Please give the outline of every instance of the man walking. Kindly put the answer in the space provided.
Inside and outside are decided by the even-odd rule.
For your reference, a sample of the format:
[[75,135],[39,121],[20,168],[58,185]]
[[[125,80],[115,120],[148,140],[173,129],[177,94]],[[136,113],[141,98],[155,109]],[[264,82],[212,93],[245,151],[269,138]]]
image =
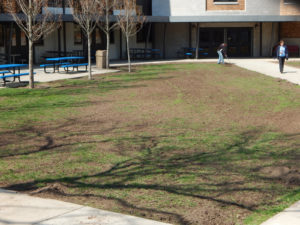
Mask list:
[[288,49],[286,45],[284,45],[284,41],[282,40],[281,40],[278,47],[277,48],[277,58],[279,61],[279,65],[280,73],[283,73],[284,66],[285,60],[288,60]]
[[223,65],[224,63],[224,57],[227,57],[227,44],[225,43],[223,43],[218,47],[217,52],[219,56],[218,64],[222,63]]

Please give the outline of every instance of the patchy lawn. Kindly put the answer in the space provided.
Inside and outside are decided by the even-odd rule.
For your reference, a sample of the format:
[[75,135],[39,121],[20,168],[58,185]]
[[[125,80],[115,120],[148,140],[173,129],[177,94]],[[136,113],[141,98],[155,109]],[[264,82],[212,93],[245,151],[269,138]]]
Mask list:
[[162,65],[137,67],[133,74],[122,73],[96,77],[93,81],[82,79],[61,81],[38,86],[36,90],[18,89],[0,89],[1,138],[0,143],[0,187],[16,190],[43,197],[59,199],[99,208],[176,224],[207,224],[211,225],[250,224],[258,224],[294,202],[300,199],[300,163],[300,87],[233,66],[226,66],[203,64]]
[[300,68],[300,61],[286,61],[286,65],[295,67]]

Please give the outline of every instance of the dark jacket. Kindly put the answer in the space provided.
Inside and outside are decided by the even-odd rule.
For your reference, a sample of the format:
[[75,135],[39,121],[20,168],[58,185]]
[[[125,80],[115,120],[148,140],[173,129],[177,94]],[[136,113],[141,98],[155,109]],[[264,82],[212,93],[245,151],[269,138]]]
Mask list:
[[[288,53],[288,49],[286,45],[282,46],[285,48],[285,58],[288,59],[289,57]],[[280,53],[280,46],[281,48],[280,44],[277,48],[276,54],[277,58],[281,57],[278,55],[280,55],[279,51]]]
[[221,51],[223,55],[223,56],[227,56],[227,45],[226,47],[224,43],[223,43],[218,47],[217,51]]

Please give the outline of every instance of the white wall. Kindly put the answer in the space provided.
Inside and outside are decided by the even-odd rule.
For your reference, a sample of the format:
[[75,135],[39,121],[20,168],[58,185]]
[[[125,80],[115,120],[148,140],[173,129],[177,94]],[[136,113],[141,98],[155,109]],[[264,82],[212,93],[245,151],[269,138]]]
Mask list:
[[[57,51],[58,49],[58,31],[56,30],[47,37],[44,40],[44,45],[35,47],[35,55],[36,63],[40,63],[44,61],[43,54],[45,54],[47,50],[48,51]],[[66,23],[66,36],[67,34],[66,43],[66,51],[81,50],[82,50],[82,44],[74,44],[74,24],[72,23]],[[119,59],[120,53],[119,54],[120,48],[120,35],[119,30],[115,30],[113,33],[115,42],[110,44],[110,59]],[[134,36],[130,38],[130,47],[133,48],[143,48],[145,47],[145,43],[136,43],[136,36]],[[123,57],[126,57],[126,40],[123,34],[122,37],[122,41]],[[63,33],[61,30],[61,50],[63,51],[64,47],[63,38]],[[148,42],[148,48],[152,48],[152,44]]]
[[39,46],[35,46],[35,62],[38,63],[43,62],[44,58],[42,57],[45,52],[48,51],[57,51],[58,49],[58,36],[57,31],[56,31],[52,33],[44,39],[44,45]]
[[300,46],[300,38],[283,38],[283,40],[284,40],[286,45],[295,45]]
[[273,46],[277,44],[279,40],[278,39],[278,23],[263,23],[263,27],[262,42],[262,53],[264,57],[268,57],[272,56],[272,50]]
[[206,0],[152,0],[152,12],[153,16],[192,16],[215,15],[280,15],[280,0],[246,0],[246,5],[245,10],[237,10],[215,11],[206,11]]
[[[58,31],[56,30],[44,39],[44,45],[35,47],[35,51],[36,63],[40,63],[44,60],[43,55],[47,51],[58,51]],[[74,24],[72,23],[66,23],[66,51],[81,50],[82,50],[82,44],[74,44]],[[61,51],[65,50],[64,49],[63,35],[63,31],[61,29],[61,36],[60,34],[61,44]]]
[[119,46],[120,38],[119,32],[120,31],[116,30],[113,32],[114,38],[114,43],[111,43],[110,46],[110,59],[119,59],[119,48],[120,50]]
[[[115,34],[117,38],[115,38],[115,46],[113,46],[112,51],[112,53],[111,54],[115,57],[111,57],[111,59],[119,59],[120,45],[120,31],[116,29]],[[143,42],[137,43],[136,39],[136,35],[131,37],[130,38],[129,47],[132,48],[145,48],[145,43]],[[127,52],[126,39],[124,35],[122,33],[122,57],[124,60],[127,56]],[[148,43],[147,48],[152,48],[152,43]]]
[[[177,56],[177,52],[183,47],[188,47],[189,43],[189,27],[188,23],[168,23],[166,26],[166,58],[176,58]],[[154,47],[161,50],[162,54],[163,54],[163,38],[165,30],[164,29],[164,24],[160,23],[161,24],[155,24],[155,45]]]

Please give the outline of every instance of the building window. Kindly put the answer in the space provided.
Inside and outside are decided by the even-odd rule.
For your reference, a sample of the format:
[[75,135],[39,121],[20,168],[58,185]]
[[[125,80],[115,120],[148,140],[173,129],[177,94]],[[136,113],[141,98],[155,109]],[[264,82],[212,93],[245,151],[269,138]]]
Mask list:
[[100,28],[96,28],[95,31],[95,41],[96,45],[101,45],[102,43],[102,39],[101,32]]
[[115,43],[115,34],[114,30],[111,30],[110,33],[110,43],[113,44]]
[[61,9],[62,5],[62,0],[48,0],[48,7],[60,7]]
[[74,25],[74,44],[82,44],[82,40],[83,40],[82,36],[82,32],[80,26],[81,25],[75,24]]
[[27,38],[24,32],[22,30],[20,36],[21,42],[21,46],[27,46]]
[[214,4],[226,4],[230,5],[234,4],[238,4],[238,0],[214,0],[214,2],[213,0]]
[[300,5],[300,4],[299,0],[284,0],[284,4],[289,5]]
[[4,28],[2,24],[0,24],[0,46],[4,46]]
[[42,36],[39,40],[35,42],[35,45],[38,46],[43,46],[44,44],[44,37]]
[[238,2],[238,0],[214,0],[214,2]]
[[136,0],[137,7],[137,11],[138,10],[144,14],[145,15],[152,15],[152,1],[150,0]]
[[145,24],[141,30],[137,33],[137,42],[139,43],[143,43],[147,41],[147,38],[149,30],[150,28],[149,38],[149,42],[152,42],[152,38],[151,31],[152,33],[150,26],[149,28],[149,24]]
[[0,13],[4,13],[4,7],[1,3],[0,6]]
[[300,4],[299,1],[300,0],[284,0],[284,4]]

